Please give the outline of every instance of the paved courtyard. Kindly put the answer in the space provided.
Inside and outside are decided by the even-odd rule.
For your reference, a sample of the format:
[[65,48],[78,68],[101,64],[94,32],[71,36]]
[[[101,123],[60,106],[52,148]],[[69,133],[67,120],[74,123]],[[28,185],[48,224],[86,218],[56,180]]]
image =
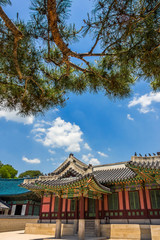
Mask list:
[[0,233],[0,240],[37,240],[50,239],[54,239],[53,236],[49,235],[38,235],[28,234],[24,234],[24,230],[22,230],[20,231],[6,232]]
[[[0,240],[49,240],[56,239],[53,236],[49,235],[42,235],[24,234],[24,230],[22,230],[20,231],[6,232],[0,233]],[[73,239],[71,240],[76,240],[78,239],[74,236],[70,237],[66,237],[68,238],[64,237],[62,239],[64,240],[68,240]],[[95,240],[93,239],[97,240],[95,239],[99,240],[97,239],[105,240],[105,238],[95,238],[91,237],[93,238],[86,238],[86,240],[88,239],[88,240],[90,239]]]

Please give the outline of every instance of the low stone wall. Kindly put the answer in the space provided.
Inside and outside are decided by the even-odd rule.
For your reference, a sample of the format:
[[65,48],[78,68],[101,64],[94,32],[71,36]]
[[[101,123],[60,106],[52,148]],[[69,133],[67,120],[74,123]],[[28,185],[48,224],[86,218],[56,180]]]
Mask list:
[[11,216],[3,217],[5,216],[1,217],[0,218],[0,232],[16,231],[20,230],[24,230],[25,228],[26,223],[37,223],[39,218],[37,217],[23,217],[25,216],[21,217],[15,216],[9,217]]
[[[118,239],[131,239],[135,240],[139,239],[144,240],[150,240],[152,239],[151,234],[151,226],[149,225],[130,224],[101,224],[101,236],[109,238]],[[160,231],[160,227],[159,225],[159,229]],[[157,240],[159,239],[154,239]]]
[[160,225],[151,225],[151,232],[152,240],[159,240],[160,238]]
[[39,224],[35,223],[27,223],[25,229],[25,234],[36,234],[49,235],[53,235],[54,238],[55,236],[55,232],[56,224],[38,223]]
[[[51,224],[45,223],[37,223],[39,224],[32,223],[34,224],[30,223],[27,223],[25,229],[25,233],[28,234],[38,234],[49,235],[53,235],[54,238],[55,236],[55,234],[56,224],[50,223]],[[74,227],[74,225],[72,224],[62,224],[61,227],[61,232],[62,236],[69,236],[73,235]]]

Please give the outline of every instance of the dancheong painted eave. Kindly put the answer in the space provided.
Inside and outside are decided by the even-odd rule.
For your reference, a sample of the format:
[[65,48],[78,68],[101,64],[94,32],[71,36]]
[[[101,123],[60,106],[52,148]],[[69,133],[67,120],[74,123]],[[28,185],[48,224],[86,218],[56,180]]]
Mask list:
[[68,198],[84,196],[87,197],[91,197],[95,198],[96,195],[101,194],[106,194],[111,193],[109,188],[108,188],[104,186],[98,182],[93,174],[88,174],[82,177],[75,177],[65,178],[53,180],[54,179],[42,180],[37,180],[33,183],[24,183],[20,185],[29,190],[37,192],[51,192],[58,196],[61,195],[62,198]]

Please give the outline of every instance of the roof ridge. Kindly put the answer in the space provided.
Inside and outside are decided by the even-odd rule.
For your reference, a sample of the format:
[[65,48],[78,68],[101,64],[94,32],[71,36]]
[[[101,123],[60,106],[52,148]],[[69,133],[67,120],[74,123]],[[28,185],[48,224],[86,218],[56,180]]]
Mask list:
[[129,162],[130,161],[123,161],[125,162],[120,162],[112,163],[108,164],[98,165],[93,166],[93,168],[101,167],[106,166],[111,166],[125,164]]

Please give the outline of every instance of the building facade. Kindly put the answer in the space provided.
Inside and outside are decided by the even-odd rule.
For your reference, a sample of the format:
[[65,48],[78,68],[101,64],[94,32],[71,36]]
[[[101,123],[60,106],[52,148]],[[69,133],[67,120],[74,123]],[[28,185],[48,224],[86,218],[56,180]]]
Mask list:
[[52,223],[56,221],[56,238],[60,237],[61,221],[69,222],[73,221],[75,226],[75,232],[77,231],[79,235],[79,239],[84,239],[85,224],[86,220],[91,219],[95,220],[95,225],[96,235],[99,236],[99,225],[102,223],[132,223],[158,223],[160,220],[160,152],[153,156],[132,156],[130,161],[96,166],[88,165],[80,161],[71,154],[69,156],[55,171],[45,176],[41,176],[37,179],[25,179],[21,186],[37,194],[36,195],[41,197],[40,221]]

